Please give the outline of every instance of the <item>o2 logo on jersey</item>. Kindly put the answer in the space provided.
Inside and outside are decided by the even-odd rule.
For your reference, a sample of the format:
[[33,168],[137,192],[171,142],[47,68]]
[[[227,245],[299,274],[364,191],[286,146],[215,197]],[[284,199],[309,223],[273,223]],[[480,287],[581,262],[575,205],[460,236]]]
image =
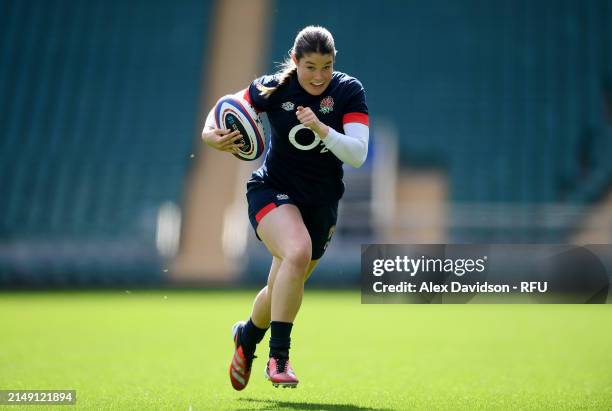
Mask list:
[[[313,131],[308,128],[302,124],[298,124],[291,129],[289,133],[289,140],[293,146],[300,150],[305,151],[311,150],[318,146],[321,142],[320,137]],[[305,145],[297,141],[296,136],[299,130],[305,129],[312,133],[313,137],[313,141],[309,144]],[[324,145],[320,152],[320,153],[324,153],[329,151]]]

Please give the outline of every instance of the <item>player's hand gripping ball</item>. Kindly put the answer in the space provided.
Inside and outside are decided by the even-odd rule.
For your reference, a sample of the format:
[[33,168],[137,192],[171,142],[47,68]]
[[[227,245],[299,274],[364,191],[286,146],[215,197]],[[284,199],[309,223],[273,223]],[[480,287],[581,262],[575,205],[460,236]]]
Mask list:
[[265,132],[262,120],[259,115],[251,105],[245,100],[235,95],[226,95],[217,101],[214,111],[214,117],[217,129],[227,129],[233,132],[238,131],[242,138],[235,142],[241,146],[234,155],[241,160],[251,161],[260,157],[264,151],[265,145]]

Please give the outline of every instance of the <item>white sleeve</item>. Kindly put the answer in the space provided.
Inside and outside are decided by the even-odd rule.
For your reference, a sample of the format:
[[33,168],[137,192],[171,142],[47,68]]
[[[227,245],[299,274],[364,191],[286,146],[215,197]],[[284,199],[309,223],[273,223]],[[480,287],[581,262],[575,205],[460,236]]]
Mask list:
[[364,163],[367,156],[369,136],[369,127],[361,123],[353,122],[344,125],[344,130],[346,134],[342,134],[330,127],[327,137],[322,140],[327,148],[338,158],[342,161],[356,168],[360,167]]

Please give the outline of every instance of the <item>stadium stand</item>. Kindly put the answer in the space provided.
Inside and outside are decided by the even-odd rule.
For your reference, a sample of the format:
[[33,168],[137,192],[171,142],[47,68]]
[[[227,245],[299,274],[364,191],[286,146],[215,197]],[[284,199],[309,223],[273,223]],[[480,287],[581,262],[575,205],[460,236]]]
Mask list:
[[[589,210],[609,193],[612,182],[612,114],[605,113],[605,98],[612,113],[612,8],[608,0],[572,1],[535,1],[436,0],[427,2],[342,0],[317,3],[317,8],[298,7],[292,2],[257,3],[269,9],[268,47],[257,49],[250,61],[282,62],[297,31],[308,23],[326,26],[334,33],[339,52],[336,68],[359,77],[366,89],[371,113],[372,157],[391,152],[376,144],[389,136],[377,135],[383,122],[397,131],[398,162],[403,169],[434,168],[448,179],[439,185],[449,192],[436,198],[444,200],[446,242],[567,242],[576,233]],[[203,96],[210,100],[261,74],[275,70],[274,63],[261,70],[254,63],[244,64],[223,81],[202,82],[207,71],[230,72],[223,61],[207,61],[208,56],[227,56],[215,48],[226,27],[209,24],[222,2],[186,0],[172,3],[159,1],[8,0],[0,8],[0,285],[77,285],[160,284],[166,264],[156,246],[157,218],[163,204],[183,205],[186,191],[197,192],[187,184],[192,152],[200,153],[199,129]],[[355,214],[345,213],[337,237],[319,271],[354,272],[354,266],[344,265],[343,236],[353,242],[378,240],[377,214],[363,203],[376,201],[372,172],[381,157],[358,171],[347,170],[348,191],[342,210],[358,210]],[[204,261],[224,278],[238,278],[216,268],[210,257],[219,256],[228,207],[224,196],[214,204],[215,234],[197,220],[209,219],[200,208],[217,188],[209,184],[184,223],[185,264],[196,278]],[[262,248],[249,230],[250,247],[247,256],[233,256],[246,276],[264,275],[270,257],[260,259],[252,247]],[[220,183],[241,205],[243,165],[232,165]],[[201,236],[215,237],[216,244],[202,246]],[[198,168],[210,175],[211,161]],[[242,224],[239,235],[244,238],[248,225]],[[401,214],[404,210],[400,204],[390,208]]]
[[51,284],[91,284],[156,283],[161,279],[161,262],[154,243],[159,206],[166,202],[181,203],[185,178],[194,142],[207,24],[212,2],[185,0],[172,4],[160,1],[33,0],[3,2],[0,25],[0,183],[3,199],[0,203],[0,283]]
[[[448,240],[458,242],[493,241],[545,242],[567,240],[574,217],[569,219],[558,229],[542,226],[542,217],[551,204],[574,206],[592,203],[604,195],[612,182],[612,146],[608,143],[610,124],[605,125],[601,102],[601,79],[612,72],[611,33],[612,11],[607,1],[512,1],[492,2],[473,0],[460,2],[444,0],[416,4],[390,0],[381,5],[362,0],[327,3],[309,11],[279,1],[272,35],[272,61],[281,60],[298,27],[315,23],[329,27],[336,37],[338,55],[337,68],[353,74],[362,80],[366,88],[375,130],[377,119],[389,119],[399,127],[400,162],[405,166],[427,163],[442,164],[449,174],[451,227]],[[483,213],[488,213],[486,229],[471,225],[469,220],[478,219],[481,209],[464,205],[485,205]],[[596,153],[599,160],[581,164],[580,153],[583,146]],[[585,141],[585,130],[595,130],[597,138]],[[504,214],[509,207],[518,224],[512,224]],[[356,22],[362,22],[377,30],[366,30]]]

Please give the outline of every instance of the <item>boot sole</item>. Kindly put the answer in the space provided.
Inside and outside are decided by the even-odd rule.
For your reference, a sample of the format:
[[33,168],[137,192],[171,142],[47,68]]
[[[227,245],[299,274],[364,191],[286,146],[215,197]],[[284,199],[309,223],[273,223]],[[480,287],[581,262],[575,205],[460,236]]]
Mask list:
[[267,368],[265,369],[264,370],[264,375],[267,380],[270,381],[275,388],[281,387],[286,388],[291,388],[295,389],[297,386],[299,382],[290,383],[284,382],[273,382],[269,376],[267,372]]

